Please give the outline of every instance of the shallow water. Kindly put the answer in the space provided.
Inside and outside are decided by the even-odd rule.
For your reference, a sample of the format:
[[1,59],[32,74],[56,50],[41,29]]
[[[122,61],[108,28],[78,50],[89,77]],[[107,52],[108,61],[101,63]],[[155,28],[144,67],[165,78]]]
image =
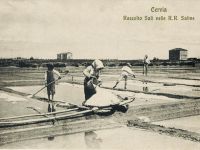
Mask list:
[[[83,102],[84,98],[83,85],[72,84],[66,83],[58,83],[60,84],[56,85],[56,93],[54,99],[56,100],[60,100],[76,104],[80,104]],[[131,105],[136,105],[151,104],[160,103],[173,102],[177,100],[173,98],[169,98],[165,96],[162,96],[152,95],[141,93],[137,93],[122,91],[105,90],[111,93],[129,96],[135,97],[136,98],[133,104],[132,102]],[[28,86],[22,87],[8,87],[14,90],[26,93],[33,94],[43,86]],[[47,99],[47,95],[46,88],[36,95],[37,96],[46,97]],[[110,82],[110,84],[108,83],[110,86],[111,84]]]
[[[17,148],[22,149],[26,148],[31,149],[52,149],[88,149],[94,148],[103,149],[171,149],[180,149],[180,144],[182,150],[195,149],[200,149],[200,144],[192,141],[184,140],[180,138],[172,137],[139,129],[134,128],[122,127],[122,128],[94,131],[84,133],[80,133],[69,135],[65,135],[53,137],[37,139],[25,141],[18,142],[4,145],[0,147],[1,148]],[[83,87],[82,85],[74,85],[66,83],[61,83],[56,86],[56,92],[55,99],[73,103],[76,104],[81,104],[84,98]],[[166,102],[170,102],[176,99],[165,98],[160,96],[157,100],[155,95],[148,95],[150,97],[146,97],[147,95],[142,93],[135,93],[136,100],[134,101],[133,105],[138,105],[151,103]],[[29,86],[25,87],[12,87],[14,90],[32,94],[38,90],[43,86]],[[46,90],[44,90],[37,95],[43,97],[47,97]],[[190,122],[199,122],[199,118],[193,118],[193,121],[189,119]],[[133,95],[133,93],[125,92],[117,92],[122,94]],[[188,120],[181,122],[180,120],[178,121],[181,125],[186,124]],[[177,122],[176,120],[170,123],[175,126]],[[192,124],[188,125],[188,129],[193,128]],[[19,107],[22,107],[26,104],[24,104]],[[198,123],[195,127],[198,127]],[[150,100],[150,102],[145,100]],[[39,102],[46,104],[44,102]],[[46,106],[45,109],[46,112]]]
[[[81,104],[83,102],[84,98],[83,87],[82,85],[78,85],[65,83],[59,83],[59,85],[56,85],[56,91],[55,95],[54,100],[60,100],[76,104]],[[25,92],[23,93],[33,94],[42,88],[44,86],[22,86],[18,87],[8,87],[16,91]],[[47,98],[47,92],[46,88],[44,89],[35,96],[38,96]]]
[[4,145],[0,148],[10,148],[8,149],[17,148],[22,149],[26,148],[30,149],[36,149],[40,148],[45,149],[82,149],[92,149],[90,148],[97,149],[146,149],[180,149],[180,144],[182,150],[195,149],[200,149],[200,144],[198,143],[176,138],[145,131],[143,130],[132,128],[122,127],[124,128],[111,129],[95,131],[91,131],[83,133],[79,133],[70,135],[66,135],[54,137],[51,137],[20,142]]
[[200,133],[200,115],[196,116],[193,116],[180,118],[168,120],[163,121],[155,122],[155,124],[162,125],[168,127],[172,127],[176,128],[190,131]]

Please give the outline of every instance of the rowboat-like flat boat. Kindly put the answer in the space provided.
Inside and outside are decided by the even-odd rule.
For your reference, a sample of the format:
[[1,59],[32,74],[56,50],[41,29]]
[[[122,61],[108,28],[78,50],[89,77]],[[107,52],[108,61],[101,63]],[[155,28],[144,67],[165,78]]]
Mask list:
[[55,105],[58,107],[62,107],[66,108],[65,110],[61,110],[59,111],[46,113],[34,114],[25,115],[21,116],[9,117],[4,118],[0,118],[0,128],[10,127],[17,126],[21,126],[26,125],[43,123],[48,122],[53,122],[53,123],[60,120],[64,120],[69,119],[76,118],[93,114],[101,114],[114,113],[114,111],[118,110],[119,111],[126,112],[128,104],[135,100],[133,99],[135,98],[132,98],[124,100],[116,104],[112,104],[107,106],[97,107],[92,107],[80,106],[69,103],[59,103]]

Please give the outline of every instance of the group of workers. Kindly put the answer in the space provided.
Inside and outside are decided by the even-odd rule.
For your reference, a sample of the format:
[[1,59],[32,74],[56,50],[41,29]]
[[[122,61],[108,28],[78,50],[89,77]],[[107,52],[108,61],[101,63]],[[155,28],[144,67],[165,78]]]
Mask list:
[[[84,76],[85,76],[84,83],[84,87],[85,101],[83,102],[83,106],[84,105],[86,101],[96,93],[96,86],[100,86],[102,82],[100,78],[100,73],[104,66],[101,60],[96,59],[96,60],[93,61],[91,65],[86,68],[83,72]],[[60,73],[56,70],[54,68],[53,64],[48,64],[47,67],[48,69],[45,74],[45,84],[47,88],[48,99],[49,101],[53,100],[55,92],[55,84],[56,78],[55,80],[55,75],[58,77],[57,80],[61,79],[61,77]],[[116,88],[120,81],[124,80],[125,81],[124,85],[124,89],[127,89],[127,82],[128,76],[131,76],[135,78],[134,72],[131,69],[131,65],[130,63],[126,63],[122,68],[122,72],[119,78],[113,87],[113,89]],[[150,63],[150,62],[147,55],[145,55],[143,62],[143,73],[146,77],[147,76],[148,66]],[[48,111],[51,112],[55,111],[54,105],[50,105],[50,102],[48,106]]]

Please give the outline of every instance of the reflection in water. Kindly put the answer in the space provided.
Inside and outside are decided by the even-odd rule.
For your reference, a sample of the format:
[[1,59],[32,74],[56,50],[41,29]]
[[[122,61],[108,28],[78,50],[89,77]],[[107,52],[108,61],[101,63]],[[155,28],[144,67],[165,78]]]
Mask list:
[[84,135],[85,142],[88,148],[100,148],[100,144],[102,141],[102,139],[98,138],[96,137],[98,137],[96,133],[92,131],[87,131],[89,132],[85,132],[85,137]]
[[48,139],[49,141],[53,141],[55,137],[53,136],[49,136]]
[[[47,111],[50,112],[57,111],[54,109],[54,105],[52,103],[48,103],[48,107]],[[50,137],[49,135],[48,139],[47,137],[48,141],[53,141],[55,137],[51,135]],[[53,126],[55,122],[55,121],[56,120],[52,120]],[[48,116],[47,115],[47,117],[48,117]]]
[[52,102],[51,104],[49,101],[48,106],[48,112],[55,112],[56,110],[54,105],[56,105]]
[[143,91],[146,93],[149,92],[149,88],[147,87],[143,87]]
[[147,85],[147,81],[143,81],[143,92],[148,93],[149,91],[149,89]]
[[[47,110],[49,113],[54,112],[56,111],[53,101],[51,104],[49,101]],[[55,124],[56,120],[55,118],[53,121],[52,119],[53,126]],[[47,116],[46,114],[45,117],[49,118],[48,114]],[[54,115],[55,117],[55,114]]]

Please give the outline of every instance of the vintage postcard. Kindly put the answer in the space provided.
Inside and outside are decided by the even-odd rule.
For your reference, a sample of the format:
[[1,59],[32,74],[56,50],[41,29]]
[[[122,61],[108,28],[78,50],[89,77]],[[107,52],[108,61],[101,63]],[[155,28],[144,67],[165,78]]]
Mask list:
[[200,1],[194,0],[71,0],[0,0],[0,7],[0,142],[0,149],[103,149],[172,150],[185,149],[189,150],[200,149],[200,35],[200,8]]

